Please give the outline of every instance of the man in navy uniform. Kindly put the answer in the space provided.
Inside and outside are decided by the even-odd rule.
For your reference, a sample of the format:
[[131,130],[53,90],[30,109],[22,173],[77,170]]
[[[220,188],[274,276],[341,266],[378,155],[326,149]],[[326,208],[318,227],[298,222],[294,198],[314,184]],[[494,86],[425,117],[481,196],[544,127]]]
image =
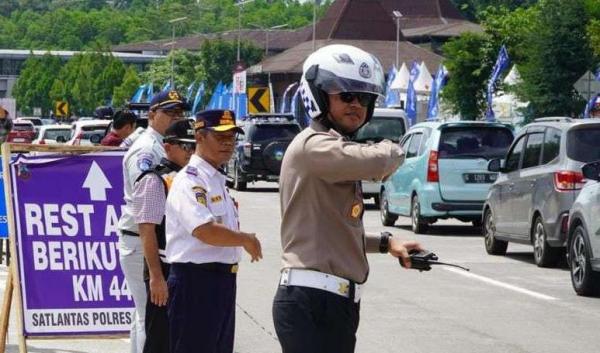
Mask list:
[[226,110],[213,110],[197,113],[195,127],[196,151],[189,163],[175,178],[167,198],[166,213],[166,257],[171,266],[168,282],[169,294],[168,311],[171,353],[233,353],[235,319],[236,274],[243,249],[250,255],[252,263],[262,258],[261,244],[254,234],[240,231],[237,208],[225,185],[226,180],[221,168],[231,158],[235,147],[236,135],[244,131],[235,124],[234,112]]
[[133,144],[125,155],[123,161],[124,193],[125,205],[118,225],[120,231],[119,244],[120,264],[124,274],[136,308],[130,336],[131,340],[131,353],[142,353],[145,339],[145,333],[144,322],[147,297],[143,276],[143,266],[144,260],[142,246],[139,236],[139,231],[133,215],[132,195],[134,183],[141,174],[157,165],[166,156],[163,141],[166,130],[173,122],[182,119],[184,110],[189,109],[184,99],[178,92],[172,90],[161,92],[154,96],[151,101],[148,114],[149,126]]

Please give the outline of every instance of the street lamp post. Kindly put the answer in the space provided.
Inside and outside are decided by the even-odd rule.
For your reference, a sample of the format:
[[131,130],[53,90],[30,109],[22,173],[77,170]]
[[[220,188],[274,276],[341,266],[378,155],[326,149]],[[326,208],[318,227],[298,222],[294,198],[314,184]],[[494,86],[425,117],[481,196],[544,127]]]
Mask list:
[[182,17],[178,18],[172,19],[168,21],[172,26],[172,32],[171,53],[171,87],[173,88],[175,87],[174,76],[174,46],[176,42],[175,41],[175,24],[179,22],[183,21],[187,19],[187,17]]
[[250,26],[260,29],[264,31],[265,31],[266,38],[265,43],[265,57],[268,56],[269,50],[269,34],[272,30],[279,29],[283,28],[288,26],[287,22],[286,24],[278,25],[266,28],[257,24],[251,23],[250,22]]
[[248,3],[254,2],[256,0],[244,0],[246,1],[241,1],[235,4],[238,8],[238,30],[237,51],[237,62],[240,62],[240,53],[241,33],[241,14],[242,6]]
[[320,0],[314,0],[313,9],[313,19],[312,24],[313,28],[312,35],[312,47],[313,53],[316,49],[316,15],[317,11],[316,10],[318,5],[320,5]]
[[393,15],[396,21],[397,32],[396,35],[396,57],[395,61],[396,69],[400,68],[399,67],[399,51],[400,31],[400,19],[402,15],[400,11],[395,10],[394,12],[393,10]]

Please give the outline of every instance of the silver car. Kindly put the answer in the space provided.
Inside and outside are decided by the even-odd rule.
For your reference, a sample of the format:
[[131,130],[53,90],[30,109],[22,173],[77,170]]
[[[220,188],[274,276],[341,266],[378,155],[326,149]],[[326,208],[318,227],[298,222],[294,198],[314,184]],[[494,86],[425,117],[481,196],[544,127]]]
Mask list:
[[524,127],[511,146],[505,160],[493,160],[489,162],[488,171],[500,172],[498,178],[491,188],[484,206],[483,221],[483,232],[486,250],[489,254],[505,255],[508,242],[532,244],[535,263],[541,267],[553,266],[563,257],[567,239],[569,212],[579,192],[585,183],[581,168],[584,163],[600,159],[600,121],[586,120],[574,120],[567,118],[544,118]]
[[[569,266],[573,288],[578,295],[591,296],[600,296],[600,235],[598,231],[600,227],[600,161],[592,163],[587,164],[582,168],[585,179],[589,180],[581,191],[571,209],[569,229],[567,244]],[[600,130],[592,134],[596,140],[600,139]],[[600,160],[600,154],[595,157]]]

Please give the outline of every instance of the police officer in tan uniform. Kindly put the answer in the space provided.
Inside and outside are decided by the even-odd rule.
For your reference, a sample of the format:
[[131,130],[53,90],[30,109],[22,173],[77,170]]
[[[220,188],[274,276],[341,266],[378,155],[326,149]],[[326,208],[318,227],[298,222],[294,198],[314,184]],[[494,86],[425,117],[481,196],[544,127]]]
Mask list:
[[276,331],[284,353],[341,353],[354,352],[362,287],[368,276],[369,270],[366,253],[373,252],[389,253],[402,259],[406,266],[410,266],[409,249],[422,250],[417,242],[403,242],[393,237],[365,235],[362,221],[363,205],[360,180],[382,179],[388,176],[403,162],[404,152],[389,140],[368,146],[352,142],[348,139],[371,118],[377,96],[384,91],[384,79],[381,64],[374,56],[355,47],[344,45],[329,45],[311,54],[304,63],[300,92],[305,109],[312,119],[311,125],[299,134],[291,143],[285,154],[280,174],[280,189],[282,220],[281,231],[283,267],[278,290],[274,299],[273,314]]

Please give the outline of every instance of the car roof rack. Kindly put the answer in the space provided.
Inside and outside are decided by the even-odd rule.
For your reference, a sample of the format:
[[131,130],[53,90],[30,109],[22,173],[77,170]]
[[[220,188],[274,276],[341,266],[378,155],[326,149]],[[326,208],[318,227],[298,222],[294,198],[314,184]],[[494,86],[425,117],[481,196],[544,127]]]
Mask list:
[[290,113],[259,113],[255,114],[250,114],[240,119],[245,122],[266,122],[264,123],[273,122],[291,122],[295,121],[294,115]]
[[574,121],[574,119],[567,117],[541,117],[543,118],[538,118],[534,119],[534,122],[562,122],[569,123]]

